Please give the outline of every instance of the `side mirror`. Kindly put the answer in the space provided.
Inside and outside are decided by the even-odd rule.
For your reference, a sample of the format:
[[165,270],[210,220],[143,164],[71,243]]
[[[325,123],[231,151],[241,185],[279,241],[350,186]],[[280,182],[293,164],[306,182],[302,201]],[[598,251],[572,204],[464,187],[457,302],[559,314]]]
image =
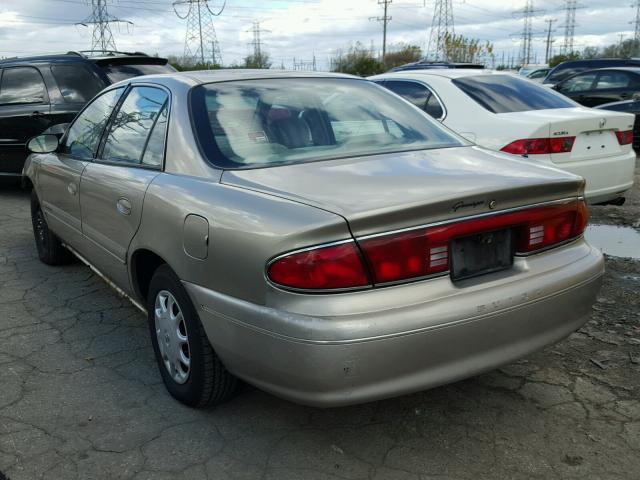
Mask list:
[[30,139],[27,144],[27,148],[29,152],[34,153],[51,153],[56,151],[59,145],[59,140],[57,136],[53,134],[41,134],[43,135],[36,136]]

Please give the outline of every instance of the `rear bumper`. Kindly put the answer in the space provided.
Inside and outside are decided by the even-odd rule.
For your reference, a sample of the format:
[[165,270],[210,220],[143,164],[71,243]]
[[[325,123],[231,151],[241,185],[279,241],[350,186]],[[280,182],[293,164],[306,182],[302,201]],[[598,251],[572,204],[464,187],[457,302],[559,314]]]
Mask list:
[[[407,297],[402,308],[353,313],[341,312],[338,306],[327,306],[335,313],[322,316],[304,314],[247,303],[189,283],[184,283],[193,299],[211,343],[229,370],[250,383],[285,398],[301,403],[318,406],[341,406],[410,393],[468,377],[512,361],[565,337],[583,324],[600,287],[603,270],[602,255],[581,240],[546,254],[541,266],[533,258],[519,259],[510,279],[508,273],[487,275],[485,281],[453,286],[447,276],[410,285],[385,288],[385,295],[407,296],[403,289],[409,288],[422,293],[422,301],[417,303]],[[353,293],[366,303],[367,295],[378,295],[375,291]],[[317,296],[317,302],[332,303],[329,296]],[[430,291],[439,292],[448,287],[449,295],[432,295]]]
[[633,186],[636,157],[636,153],[632,150],[622,155],[574,162],[552,163],[553,166],[585,178],[586,182],[585,197],[590,204],[600,203],[620,197],[627,190]]

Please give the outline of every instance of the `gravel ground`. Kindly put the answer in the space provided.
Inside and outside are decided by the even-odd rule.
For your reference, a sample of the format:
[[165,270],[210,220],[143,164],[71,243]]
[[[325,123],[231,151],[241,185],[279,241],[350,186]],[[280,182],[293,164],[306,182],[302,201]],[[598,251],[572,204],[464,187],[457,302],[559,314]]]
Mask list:
[[[28,195],[14,188],[3,187],[0,192],[0,476],[19,479],[255,479],[525,479],[639,479],[640,470],[640,262],[609,257],[604,288],[586,326],[561,343],[494,372],[448,386],[390,400],[346,408],[323,410],[297,406],[247,386],[233,402],[217,408],[197,411],[179,405],[166,394],[157,371],[144,317],[81,264],[60,268],[47,267],[37,260],[29,220]],[[635,188],[624,207],[593,207],[592,220],[597,223],[640,226],[640,188]]]

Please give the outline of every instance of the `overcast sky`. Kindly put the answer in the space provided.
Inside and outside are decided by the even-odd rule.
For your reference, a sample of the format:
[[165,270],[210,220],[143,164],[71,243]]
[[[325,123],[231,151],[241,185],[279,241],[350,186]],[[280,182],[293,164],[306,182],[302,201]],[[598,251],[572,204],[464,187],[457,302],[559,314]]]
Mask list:
[[[214,20],[224,63],[240,62],[250,51],[252,21],[260,21],[263,31],[264,50],[268,52],[276,66],[291,68],[293,57],[309,61],[315,52],[320,67],[326,67],[329,59],[337,50],[357,41],[380,48],[382,37],[382,25],[369,18],[383,15],[377,0],[284,0],[270,1],[228,0],[224,12]],[[91,30],[74,24],[84,21],[91,13],[90,0],[0,0],[0,57],[16,56],[44,52],[88,49],[91,44]],[[109,14],[133,22],[133,27],[112,26],[118,50],[136,50],[163,56],[183,54],[186,22],[175,16],[171,0],[109,0]],[[498,62],[503,54],[518,56],[519,42],[518,32],[522,29],[522,20],[514,17],[514,12],[523,7],[526,1],[474,0],[453,0],[455,32],[493,42]],[[619,41],[619,34],[632,38],[635,12],[630,6],[631,0],[582,0],[576,15],[577,24],[575,42],[577,48],[606,45]],[[434,0],[394,0],[389,9],[388,43],[406,42],[426,47],[433,12]],[[535,0],[533,6],[541,11],[534,21],[535,36],[533,47],[541,64],[544,59],[545,18],[556,18],[555,51],[562,45],[564,17],[561,0]],[[222,0],[210,0],[213,11],[222,4]]]

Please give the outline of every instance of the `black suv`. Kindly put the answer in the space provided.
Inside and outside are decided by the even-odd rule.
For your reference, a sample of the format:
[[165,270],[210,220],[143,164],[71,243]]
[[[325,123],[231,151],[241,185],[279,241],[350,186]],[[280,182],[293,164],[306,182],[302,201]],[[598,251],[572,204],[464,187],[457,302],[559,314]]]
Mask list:
[[411,70],[436,69],[483,69],[486,67],[482,64],[466,63],[459,63],[440,61],[418,61],[395,67],[388,71],[393,72]]
[[154,57],[138,52],[132,53],[108,51],[84,51],[0,60],[0,176],[21,176],[24,162],[27,156],[25,145],[30,138],[41,133],[51,126],[70,122],[91,98],[108,85],[130,77],[149,74],[175,72],[166,59]]
[[640,67],[640,59],[605,58],[601,59],[573,60],[563,62],[550,70],[542,83],[554,85],[575,74],[588,70],[613,67]]

